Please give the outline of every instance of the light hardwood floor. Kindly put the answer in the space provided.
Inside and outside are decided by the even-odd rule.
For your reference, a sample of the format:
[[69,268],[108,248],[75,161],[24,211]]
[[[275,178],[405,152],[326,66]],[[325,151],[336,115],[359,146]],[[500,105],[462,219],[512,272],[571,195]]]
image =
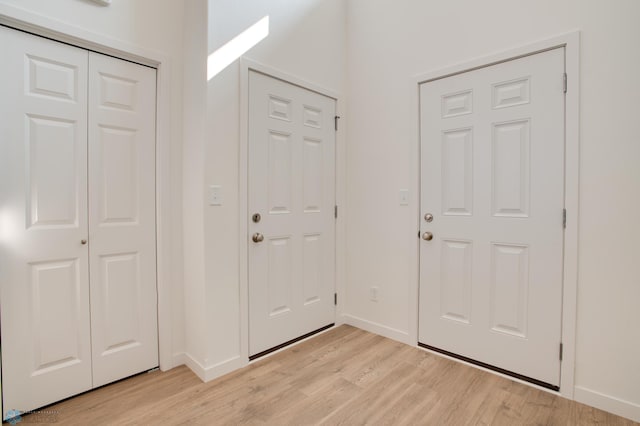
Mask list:
[[[633,425],[637,423],[426,352],[349,326],[341,326],[209,383],[203,383],[184,366],[163,373],[158,371],[137,376],[102,388],[47,408],[51,421],[67,425],[135,424],[154,425],[196,424],[211,425],[263,424],[278,425],[336,424],[353,425],[367,424],[466,425],[513,425],[528,424],[551,425]],[[23,417],[22,424],[48,420],[37,415]]]

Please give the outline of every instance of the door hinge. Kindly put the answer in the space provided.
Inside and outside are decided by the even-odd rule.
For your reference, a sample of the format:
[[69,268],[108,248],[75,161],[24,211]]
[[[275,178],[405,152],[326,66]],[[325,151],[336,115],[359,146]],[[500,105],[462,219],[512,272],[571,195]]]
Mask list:
[[559,348],[559,360],[562,361],[563,359],[563,345],[564,344],[560,343]]
[[566,93],[567,93],[568,81],[567,73],[564,73],[563,76],[563,92]]
[[341,117],[336,115],[335,117],[334,115],[334,121],[335,131],[338,131],[338,121]]
[[338,306],[337,305],[337,300],[338,298],[337,293],[334,293],[334,305]]
[[567,212],[566,208],[564,209],[563,210],[563,228],[566,229],[567,219]]
[[334,218],[338,219],[336,218],[338,218],[338,207],[336,204],[334,207]]

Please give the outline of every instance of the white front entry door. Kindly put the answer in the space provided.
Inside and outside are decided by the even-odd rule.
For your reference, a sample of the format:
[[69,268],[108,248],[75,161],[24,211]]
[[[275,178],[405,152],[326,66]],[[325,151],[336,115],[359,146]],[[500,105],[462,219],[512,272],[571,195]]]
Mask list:
[[319,94],[251,70],[249,76],[249,131],[248,148],[249,226],[249,355],[253,356],[331,324],[335,321],[334,291],[335,287],[335,221],[334,214],[335,192],[335,100]]
[[[564,155],[564,48],[553,50],[420,84],[421,159],[421,215],[419,341],[421,345],[515,374],[552,388],[558,388],[560,379],[561,307],[563,260]],[[434,218],[430,221],[424,219],[427,214]]]
[[0,49],[3,54],[0,105],[0,291],[3,419],[10,410],[32,410],[158,365],[156,297],[155,205],[155,70],[3,27],[0,27]]
[[155,178],[156,70],[151,68],[91,52],[89,58],[89,237],[92,353],[93,363],[93,386],[96,387],[158,366],[158,357],[155,216]]

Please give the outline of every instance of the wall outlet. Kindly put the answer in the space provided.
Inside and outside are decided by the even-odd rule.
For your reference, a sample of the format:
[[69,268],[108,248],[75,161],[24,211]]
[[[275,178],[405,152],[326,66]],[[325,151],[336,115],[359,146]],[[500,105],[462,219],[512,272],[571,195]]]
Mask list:
[[370,288],[369,295],[370,300],[374,302],[378,302],[378,287],[376,286],[374,286]]
[[208,197],[208,202],[210,206],[222,206],[222,201],[221,186],[219,185],[211,185],[209,186]]

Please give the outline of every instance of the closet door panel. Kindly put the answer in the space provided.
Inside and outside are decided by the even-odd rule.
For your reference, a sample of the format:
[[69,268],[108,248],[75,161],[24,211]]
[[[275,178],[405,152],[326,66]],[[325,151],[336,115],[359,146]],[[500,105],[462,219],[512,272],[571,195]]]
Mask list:
[[154,69],[90,52],[89,63],[89,213],[91,309],[94,388],[158,366],[155,219],[155,111],[156,73]]
[[31,410],[88,390],[92,387],[91,366],[87,224],[87,77],[88,51],[0,26],[0,49],[2,56],[0,87],[0,242],[0,306],[2,330],[2,374],[3,420],[11,410],[23,411]]

